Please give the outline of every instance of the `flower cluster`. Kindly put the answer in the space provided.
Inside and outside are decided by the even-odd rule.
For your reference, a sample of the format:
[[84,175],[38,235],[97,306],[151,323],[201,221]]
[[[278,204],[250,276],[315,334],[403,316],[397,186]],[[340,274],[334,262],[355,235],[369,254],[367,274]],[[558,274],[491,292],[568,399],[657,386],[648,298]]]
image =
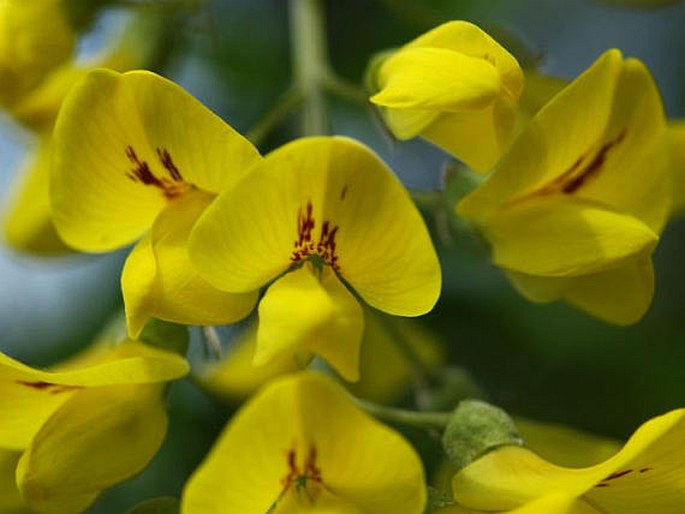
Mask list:
[[[127,334],[117,345],[97,346],[49,370],[33,369],[0,353],[0,449],[0,512],[24,509],[47,514],[83,513],[103,490],[141,471],[161,446],[167,427],[166,384],[189,372],[183,357],[145,345],[145,333],[164,323],[210,327],[248,320],[238,350],[209,372],[199,365],[195,382],[223,397],[250,397],[230,421],[207,457],[186,484],[180,502],[182,514],[397,513],[449,512],[584,513],[678,512],[685,500],[682,473],[683,411],[677,410],[646,423],[614,457],[590,467],[570,470],[547,462],[523,445],[506,415],[481,416],[455,439],[445,413],[414,413],[432,429],[445,429],[445,453],[457,462],[447,501],[429,503],[424,466],[415,448],[401,434],[367,415],[377,408],[357,396],[381,401],[401,396],[408,380],[440,385],[444,394],[417,398],[420,407],[455,409],[456,372],[423,372],[443,359],[437,343],[406,319],[428,314],[440,299],[442,270],[430,231],[407,189],[374,151],[351,137],[306,135],[265,153],[174,82],[150,71],[115,71],[139,66],[131,61],[93,70],[69,62],[76,35],[60,22],[49,27],[59,59],[44,61],[38,48],[27,61],[17,61],[0,42],[0,76],[18,73],[0,99],[17,118],[41,128],[43,149],[10,231],[23,249],[40,250],[38,234],[54,228],[51,241],[78,251],[103,254],[133,245],[120,274]],[[527,78],[513,55],[480,28],[462,20],[439,26],[398,49],[381,54],[370,66],[371,101],[396,139],[425,138],[477,173],[477,186],[448,208],[490,244],[493,264],[503,270],[521,295],[535,302],[564,301],[611,324],[630,325],[644,317],[654,294],[653,254],[673,207],[673,168],[680,130],[667,125],[659,93],[646,65],[612,48],[569,84],[554,83],[554,93],[523,105]],[[37,45],[36,26],[21,25],[36,14],[27,7],[20,13],[6,14],[30,47]],[[41,1],[42,9],[59,9],[60,2]],[[391,410],[384,414],[401,421],[409,415]],[[40,211],[24,206],[35,193]],[[324,373],[300,370],[312,364]]]

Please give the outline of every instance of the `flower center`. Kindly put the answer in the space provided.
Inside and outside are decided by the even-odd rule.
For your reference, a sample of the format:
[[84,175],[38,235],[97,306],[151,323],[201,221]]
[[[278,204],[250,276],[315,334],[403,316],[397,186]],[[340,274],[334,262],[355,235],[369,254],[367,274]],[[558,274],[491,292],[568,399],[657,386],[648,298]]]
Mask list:
[[335,239],[339,228],[337,225],[333,225],[329,220],[324,220],[321,226],[318,242],[313,238],[313,232],[316,226],[316,222],[313,216],[313,207],[310,199],[304,207],[299,209],[297,219],[297,230],[298,236],[294,243],[294,250],[291,256],[292,263],[299,263],[307,259],[313,262],[315,266],[319,267],[324,264],[331,266],[335,271],[339,272],[340,270],[336,253],[336,243]]
[[167,199],[171,200],[180,196],[191,188],[191,185],[185,182],[179,170],[174,163],[167,149],[161,148],[156,149],[158,159],[168,175],[159,177],[152,172],[147,162],[140,159],[131,145],[128,145],[125,151],[126,155],[129,160],[135,167],[127,172],[126,176],[133,181],[148,186],[152,186],[158,188]]
[[312,487],[315,485],[323,485],[323,480],[321,470],[316,466],[317,452],[316,446],[312,445],[303,464],[300,468],[297,462],[297,450],[293,448],[288,451],[287,455],[288,473],[282,480],[283,488],[282,495],[294,486],[294,491],[299,494],[303,492],[312,504],[318,495],[317,487]]

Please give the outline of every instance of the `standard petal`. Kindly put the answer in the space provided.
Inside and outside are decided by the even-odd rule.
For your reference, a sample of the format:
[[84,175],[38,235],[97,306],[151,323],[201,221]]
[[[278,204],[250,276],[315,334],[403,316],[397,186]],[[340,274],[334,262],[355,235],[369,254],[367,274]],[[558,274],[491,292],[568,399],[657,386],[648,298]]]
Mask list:
[[497,266],[520,273],[552,277],[570,277],[590,274],[614,268],[630,259],[635,259],[650,255],[658,240],[658,236],[646,225],[634,217],[610,211],[596,205],[564,195],[553,195],[512,205],[490,218],[484,231],[493,248],[493,261]]
[[259,323],[255,364],[259,365],[287,353],[291,354],[311,352],[321,356],[347,380],[356,381],[359,376],[359,353],[363,330],[363,315],[361,306],[348,290],[329,268],[324,268],[318,277],[308,264],[299,269],[286,274],[269,287],[259,305]]
[[196,268],[209,282],[226,291],[251,291],[265,284],[293,265],[316,255],[335,269],[370,305],[392,314],[414,316],[428,312],[436,302],[440,291],[440,267],[425,224],[402,185],[378,157],[360,143],[342,137],[316,137],[297,140],[273,152],[234,188],[219,196],[198,221],[191,235],[189,253]]
[[217,192],[233,184],[259,156],[251,144],[177,85],[150,72],[131,72],[123,74],[104,70],[96,70],[88,74],[73,87],[62,108],[55,127],[55,150],[51,194],[56,226],[67,243],[76,248],[88,251],[105,251],[126,245],[141,236],[156,216],[167,204],[183,195],[192,185],[207,191]]
[[[437,301],[441,286],[441,270],[430,236],[423,220],[404,187],[382,161],[367,148],[352,140],[334,138],[330,140],[330,166],[327,171],[324,216],[324,226],[328,222],[329,233],[335,230],[335,237],[329,236],[340,274],[368,304],[386,313],[403,316],[417,316],[429,312]],[[306,152],[308,146],[322,146],[327,140],[312,139],[303,143],[297,151]]]
[[165,436],[168,422],[163,397],[164,385],[120,385],[85,389],[72,396],[44,425],[20,459],[17,471],[17,483],[25,501],[37,511],[48,514],[75,514],[84,511],[95,499],[99,492],[132,476],[144,469],[160,447]]
[[501,88],[500,79],[495,66],[482,58],[471,57],[458,52],[437,48],[413,48],[400,51],[388,58],[380,68],[378,79],[383,88],[369,100],[373,103],[388,108],[438,110],[452,112],[458,112],[480,110],[491,104],[500,93]]
[[195,271],[188,256],[187,247],[188,236],[196,220],[211,202],[213,196],[194,190],[175,201],[161,212],[155,221],[150,234],[138,243],[127,260],[122,275],[122,287],[128,320],[129,332],[132,337],[137,337],[148,318],[153,317],[177,323],[197,325],[221,325],[235,322],[247,316],[257,303],[257,292],[234,294],[219,290],[212,286]]
[[522,198],[545,190],[556,191],[556,182],[573,172],[591,152],[602,138],[609,119],[615,87],[621,73],[622,57],[618,50],[609,50],[587,70],[543,107],[513,143],[509,151],[503,158],[497,169],[486,182],[459,203],[458,212],[461,216],[477,220],[485,219],[507,201]]
[[227,512],[240,512],[244,514],[263,514],[273,507],[275,512],[358,512],[418,514],[423,511],[425,500],[425,485],[421,463],[411,446],[393,431],[370,418],[353,405],[341,389],[319,375],[304,373],[273,382],[256,395],[231,421],[208,457],[188,483],[183,494],[182,514],[217,514]]

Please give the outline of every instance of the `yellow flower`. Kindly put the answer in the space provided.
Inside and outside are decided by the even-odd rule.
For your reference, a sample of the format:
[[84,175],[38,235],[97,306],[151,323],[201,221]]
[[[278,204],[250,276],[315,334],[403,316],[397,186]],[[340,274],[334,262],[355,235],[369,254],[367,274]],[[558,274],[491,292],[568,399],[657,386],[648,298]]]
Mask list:
[[460,505],[478,512],[510,512],[518,514],[632,514],[652,512],[662,514],[681,514],[685,503],[685,454],[682,443],[685,433],[685,410],[680,409],[653,419],[642,425],[616,455],[594,466],[583,468],[565,468],[547,462],[526,448],[511,446],[496,448],[458,472],[452,482],[454,496]]
[[3,400],[0,404],[0,447],[23,452],[18,462],[16,473],[17,485],[25,502],[37,512],[66,514],[82,512],[94,501],[100,491],[133,476],[144,468],[157,451],[165,436],[167,424],[164,396],[165,382],[181,377],[188,372],[187,362],[179,356],[129,341],[112,348],[96,348],[70,362],[46,371],[31,368],[0,353],[0,390]]
[[652,299],[654,284],[651,256],[668,215],[671,201],[671,186],[664,143],[665,120],[659,94],[648,71],[642,63],[634,59],[624,60],[618,50],[609,50],[595,64],[542,108],[517,139],[492,176],[457,206],[458,214],[475,222],[492,245],[494,264],[505,269],[519,291],[531,300],[543,303],[562,299],[606,321],[617,324],[633,324],[644,315]]
[[234,322],[246,316],[256,304],[256,293],[232,294],[215,289],[195,272],[188,259],[186,241],[194,222],[219,192],[230,187],[261,157],[249,142],[177,85],[150,72],[138,71],[121,74],[99,69],[90,73],[73,87],[62,108],[54,131],[54,156],[51,180],[51,200],[55,225],[62,239],[73,248],[91,252],[103,252],[123,247],[141,238],[127,259],[122,277],[122,286],[130,335],[137,336],[149,317],[180,323],[213,325]]
[[63,0],[0,0],[0,105],[10,105],[40,83],[46,75],[66,61],[72,54],[75,43],[75,34],[69,22]]
[[408,139],[419,135],[441,147],[479,172],[488,172],[508,145],[514,125],[514,109],[523,88],[523,74],[515,58],[477,26],[464,21],[452,21],[444,24],[417,38],[386,58],[377,68],[374,79],[379,90],[370,100],[381,107],[388,127],[398,139]]
[[190,237],[189,252],[194,265],[204,278],[218,288],[236,293],[250,292],[271,283],[260,303],[256,365],[282,353],[312,352],[324,358],[348,380],[357,380],[359,348],[363,330],[362,308],[345,284],[349,284],[370,306],[394,315],[417,316],[428,312],[436,302],[440,291],[440,267],[424,222],[401,184],[387,167],[368,148],[350,139],[338,137],[316,137],[297,140],[271,153],[234,187],[219,196],[198,221]]
[[305,512],[327,514],[396,514],[421,514],[427,497],[422,464],[412,447],[395,432],[374,420],[354,406],[341,389],[322,376],[311,373],[303,373],[270,383],[242,408],[226,428],[209,455],[187,484],[183,493],[181,513],[186,514],[215,514],[232,512],[244,514],[292,514]]
[[142,12],[127,22],[124,37],[115,41],[99,55],[83,63],[70,60],[50,72],[41,82],[6,106],[12,118],[35,133],[35,143],[26,162],[18,173],[16,184],[4,217],[4,234],[6,242],[14,248],[25,252],[42,255],[64,254],[70,251],[57,234],[53,224],[48,189],[53,126],[62,102],[72,85],[94,68],[101,67],[123,70],[141,67],[148,60],[158,38],[151,19]]

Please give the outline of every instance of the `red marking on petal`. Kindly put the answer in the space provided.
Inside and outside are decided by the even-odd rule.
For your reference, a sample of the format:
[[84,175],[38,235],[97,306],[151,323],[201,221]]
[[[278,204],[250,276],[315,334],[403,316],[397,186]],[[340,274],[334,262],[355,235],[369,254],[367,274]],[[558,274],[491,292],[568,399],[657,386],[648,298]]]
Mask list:
[[41,381],[36,381],[32,382],[19,380],[15,380],[15,383],[28,387],[41,391],[45,391],[51,394],[58,394],[68,392],[84,388],[81,386],[73,386],[57,384]]
[[161,164],[167,170],[169,177],[159,177],[153,173],[149,165],[146,161],[140,159],[131,145],[128,145],[125,151],[127,157],[135,167],[125,174],[127,177],[135,182],[141,183],[146,186],[152,186],[158,188],[167,199],[171,200],[185,193],[191,186],[183,180],[181,173],[175,165],[168,151],[164,149],[157,148],[157,154]]

